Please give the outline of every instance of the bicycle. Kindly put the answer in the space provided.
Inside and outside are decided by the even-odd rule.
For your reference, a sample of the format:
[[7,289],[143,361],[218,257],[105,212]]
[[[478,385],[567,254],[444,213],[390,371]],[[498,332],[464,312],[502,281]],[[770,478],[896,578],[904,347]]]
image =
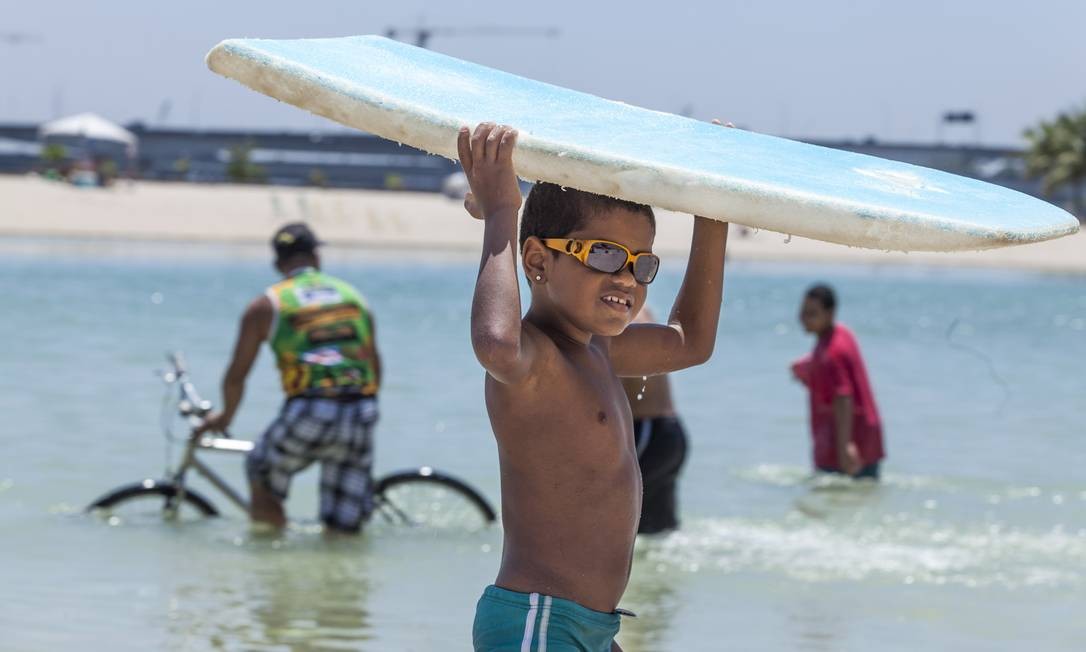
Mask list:
[[[248,514],[249,508],[247,499],[197,456],[199,452],[208,451],[245,454],[252,450],[255,443],[230,436],[196,435],[194,429],[212,409],[212,403],[201,398],[192,382],[181,354],[172,352],[168,357],[172,370],[156,372],[169,388],[180,388],[175,410],[190,427],[180,465],[171,471],[168,462],[164,480],[147,479],[115,488],[91,503],[85,511],[107,515],[113,523],[125,520],[117,513],[150,515],[173,521],[191,517],[203,518],[220,516],[219,510],[206,496],[186,484],[186,476],[190,470],[195,471],[239,508]],[[437,528],[480,529],[496,521],[495,511],[483,495],[461,479],[427,466],[417,468],[398,471],[381,477],[375,482],[373,514],[380,514],[386,523],[397,526],[423,526]],[[163,427],[169,445],[177,440],[168,424]]]

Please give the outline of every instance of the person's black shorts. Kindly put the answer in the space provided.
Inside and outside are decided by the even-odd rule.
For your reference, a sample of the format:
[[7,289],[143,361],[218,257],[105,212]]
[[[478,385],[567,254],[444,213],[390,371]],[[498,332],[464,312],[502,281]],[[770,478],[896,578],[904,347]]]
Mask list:
[[658,533],[676,529],[679,525],[678,512],[678,478],[687,453],[687,438],[681,422],[677,417],[658,417],[650,419],[639,419],[634,421],[634,434],[643,481],[643,499],[639,533],[644,534]]
[[[880,472],[880,462],[875,462],[860,469],[858,473],[852,477],[855,479],[865,479],[878,480]],[[841,475],[846,474],[842,470],[834,468],[828,468],[820,467],[816,470],[820,472]]]

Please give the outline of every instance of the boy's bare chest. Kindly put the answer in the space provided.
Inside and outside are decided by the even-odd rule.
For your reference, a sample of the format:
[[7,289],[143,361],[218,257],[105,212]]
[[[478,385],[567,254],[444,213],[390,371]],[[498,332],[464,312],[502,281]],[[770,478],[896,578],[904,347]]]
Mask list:
[[488,387],[488,407],[500,439],[534,442],[527,445],[533,449],[537,442],[561,443],[561,447],[567,454],[576,451],[584,455],[612,457],[628,448],[632,438],[632,418],[629,403],[621,384],[606,359],[598,355],[573,356],[563,359],[535,382],[522,388]]
[[587,424],[594,423],[601,427],[613,427],[629,416],[629,404],[620,380],[615,375],[607,356],[592,348],[562,357],[552,368],[553,380],[546,391],[553,392],[555,401],[560,401],[571,415]]

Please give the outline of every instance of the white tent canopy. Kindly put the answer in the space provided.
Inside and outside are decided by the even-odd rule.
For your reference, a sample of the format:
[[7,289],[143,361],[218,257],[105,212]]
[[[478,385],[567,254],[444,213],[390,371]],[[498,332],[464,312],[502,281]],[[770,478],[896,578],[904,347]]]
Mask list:
[[53,137],[73,137],[94,140],[116,142],[124,144],[131,150],[135,149],[138,139],[133,133],[93,113],[82,113],[43,124],[39,129],[39,134],[42,139]]

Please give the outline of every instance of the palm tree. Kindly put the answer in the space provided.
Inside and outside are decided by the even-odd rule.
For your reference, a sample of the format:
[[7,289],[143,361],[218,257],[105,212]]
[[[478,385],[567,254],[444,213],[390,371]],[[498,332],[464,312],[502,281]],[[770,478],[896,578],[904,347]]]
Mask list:
[[67,158],[68,154],[66,149],[62,144],[52,143],[43,147],[40,154],[43,161],[52,166],[57,166]]
[[1025,135],[1030,147],[1026,153],[1027,174],[1042,177],[1044,193],[1049,194],[1063,187],[1069,187],[1073,209],[1080,217],[1086,216],[1086,108],[1075,112],[1061,113],[1053,121],[1043,121],[1036,126],[1026,130]]
[[231,181],[239,183],[262,183],[266,178],[266,172],[263,167],[252,162],[251,153],[253,146],[252,142],[247,141],[229,148],[229,158],[226,169],[227,176]]

